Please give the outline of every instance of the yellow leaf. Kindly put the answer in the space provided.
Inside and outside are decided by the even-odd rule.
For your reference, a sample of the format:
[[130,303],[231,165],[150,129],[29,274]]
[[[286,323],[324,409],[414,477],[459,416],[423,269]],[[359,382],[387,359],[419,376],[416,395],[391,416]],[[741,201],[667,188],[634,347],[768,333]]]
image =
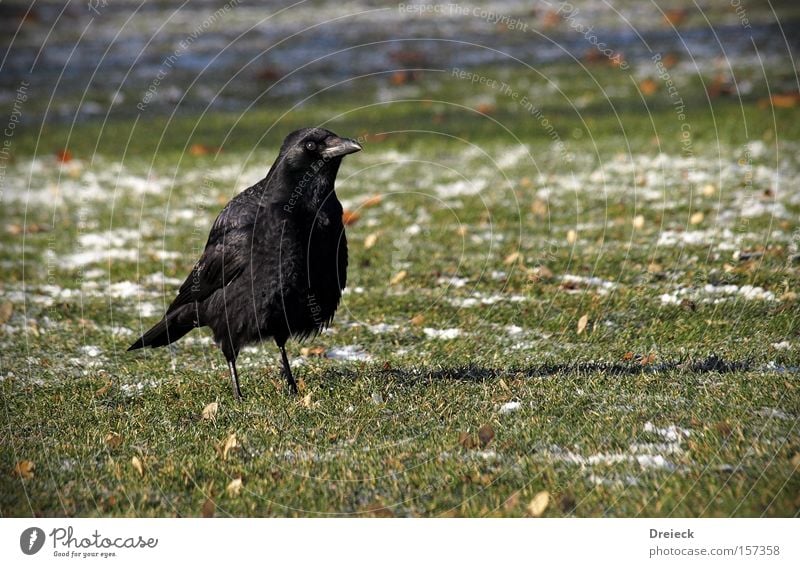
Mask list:
[[378,234],[376,233],[372,233],[367,236],[364,242],[364,247],[365,249],[369,249],[373,247],[376,243],[378,238]]
[[585,315],[581,316],[578,322],[577,329],[577,334],[581,334],[586,328],[588,323],[588,314],[583,314]]
[[312,408],[312,394],[313,393],[309,392],[301,399],[301,403],[304,407],[308,408]]
[[633,224],[634,228],[639,229],[643,228],[645,224],[645,219],[643,215],[636,215],[633,220]]
[[468,234],[468,230],[467,226],[462,224],[461,226],[460,224],[457,230],[457,234],[462,237],[466,236]]
[[533,517],[540,517],[546,510],[549,504],[550,496],[547,491],[541,491],[534,496],[527,508],[528,513]]
[[570,245],[574,245],[577,240],[577,233],[574,229],[570,229],[567,234],[567,241]]
[[238,496],[241,490],[243,484],[241,478],[236,478],[229,483],[226,488],[226,492],[229,496],[234,497]]
[[134,469],[138,472],[140,476],[143,476],[144,472],[143,470],[143,466],[140,459],[136,456],[132,456],[131,463]]
[[520,252],[514,252],[510,254],[504,259],[504,264],[506,265],[510,265],[515,263],[521,260],[522,256]]
[[218,410],[218,402],[212,402],[205,406],[202,412],[202,419],[207,420],[215,420]]
[[691,215],[690,220],[690,224],[695,225],[700,224],[704,219],[704,213],[700,211],[698,211]]
[[396,274],[392,277],[390,281],[390,285],[395,285],[399,283],[405,279],[407,275],[408,275],[406,270],[402,270]]
[[227,460],[229,453],[233,450],[239,447],[237,437],[235,433],[231,433],[226,439],[224,443],[223,450],[223,460]]
[[122,442],[122,436],[115,432],[109,432],[105,438],[105,442],[109,448],[117,448]]
[[707,197],[710,197],[714,195],[716,191],[716,187],[712,184],[709,183],[704,186],[703,185],[702,191],[703,195]]
[[29,460],[24,460],[17,463],[14,468],[14,474],[24,479],[31,479],[34,475],[34,470],[35,466],[33,462]]

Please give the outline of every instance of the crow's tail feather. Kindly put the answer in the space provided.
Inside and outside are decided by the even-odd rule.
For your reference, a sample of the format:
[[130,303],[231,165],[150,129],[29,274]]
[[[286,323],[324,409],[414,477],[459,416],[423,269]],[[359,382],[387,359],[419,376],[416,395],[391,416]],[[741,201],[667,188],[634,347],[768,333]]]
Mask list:
[[181,338],[193,329],[196,325],[182,323],[173,319],[171,320],[164,318],[155,325],[126,350],[130,351],[146,347],[150,347],[154,348],[164,346],[176,341]]

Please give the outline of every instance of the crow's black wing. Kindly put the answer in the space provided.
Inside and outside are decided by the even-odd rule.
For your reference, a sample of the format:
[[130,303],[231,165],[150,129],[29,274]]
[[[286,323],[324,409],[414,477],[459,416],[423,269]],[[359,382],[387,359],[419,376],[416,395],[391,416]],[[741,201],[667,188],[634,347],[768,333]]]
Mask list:
[[181,287],[177,296],[167,310],[168,314],[183,305],[203,301],[215,292],[229,284],[242,274],[250,259],[253,232],[259,210],[258,206],[247,202],[238,202],[234,200],[230,202],[217,218],[212,226],[204,252]]

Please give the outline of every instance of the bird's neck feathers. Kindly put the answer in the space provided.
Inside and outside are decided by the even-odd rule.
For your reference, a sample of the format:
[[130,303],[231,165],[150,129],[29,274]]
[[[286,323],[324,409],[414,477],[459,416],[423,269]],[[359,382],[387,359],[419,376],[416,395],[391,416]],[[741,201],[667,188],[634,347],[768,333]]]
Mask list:
[[341,162],[341,158],[324,161],[320,160],[303,169],[290,168],[286,163],[275,163],[264,181],[265,198],[293,216],[297,215],[304,216],[316,216],[318,212],[331,198],[331,194],[334,190],[335,179]]

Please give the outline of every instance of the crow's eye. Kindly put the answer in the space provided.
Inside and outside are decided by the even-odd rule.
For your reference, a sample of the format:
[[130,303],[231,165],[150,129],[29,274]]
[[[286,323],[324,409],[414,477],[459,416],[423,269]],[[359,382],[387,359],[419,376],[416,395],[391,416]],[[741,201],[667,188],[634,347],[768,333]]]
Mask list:
[[305,146],[306,150],[311,151],[312,151],[316,150],[317,146],[315,142],[311,141],[307,142],[306,142]]

